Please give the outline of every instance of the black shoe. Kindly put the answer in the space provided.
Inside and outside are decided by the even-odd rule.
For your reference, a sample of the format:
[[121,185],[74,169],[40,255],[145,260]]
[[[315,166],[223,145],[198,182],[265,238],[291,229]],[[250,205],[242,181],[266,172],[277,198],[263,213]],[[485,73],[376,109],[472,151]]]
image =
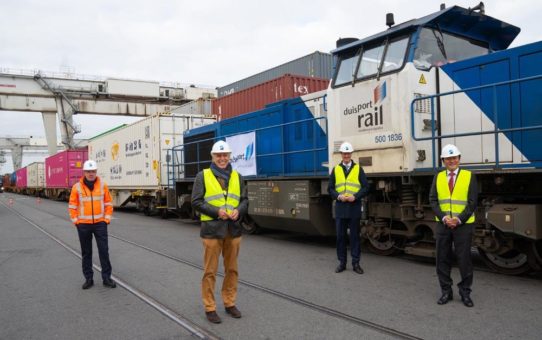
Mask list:
[[103,285],[107,287],[114,288],[116,287],[116,283],[112,280],[109,278],[103,280]]
[[205,313],[208,320],[209,321],[213,323],[217,324],[221,323],[221,319],[220,318],[217,314],[216,311],[210,311]]
[[93,279],[87,279],[83,285],[82,284],[82,289],[84,290],[88,289],[94,285]]
[[357,265],[353,265],[353,271],[359,274],[363,274],[364,272],[364,271],[360,266],[359,264],[355,264]]
[[344,271],[345,269],[346,271],[346,265],[341,264],[337,266],[335,270],[335,273],[339,273]]
[[443,293],[443,294],[437,302],[437,304],[442,305],[446,304],[447,303],[452,300],[453,300],[453,294],[450,292],[446,292],[448,293]]
[[225,309],[226,313],[230,315],[234,318],[241,318],[241,312],[234,306],[230,306],[232,307],[225,307]]
[[463,303],[466,307],[473,307],[474,305],[474,304],[471,298],[469,297],[471,296],[462,296],[461,299]]

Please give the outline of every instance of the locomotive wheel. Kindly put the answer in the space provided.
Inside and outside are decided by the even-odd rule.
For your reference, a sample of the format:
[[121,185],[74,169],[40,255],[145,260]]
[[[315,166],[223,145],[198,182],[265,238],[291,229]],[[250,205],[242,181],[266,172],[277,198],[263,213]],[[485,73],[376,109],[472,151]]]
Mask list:
[[367,244],[370,251],[378,255],[389,256],[398,253],[402,244],[402,240],[394,237],[391,234],[391,226],[387,220],[383,219],[377,219],[361,229],[361,236],[368,240]]
[[374,253],[378,255],[388,256],[393,255],[399,252],[399,246],[397,240],[389,237],[389,235],[383,235],[378,238],[367,237],[368,242],[367,243],[369,250]]
[[497,272],[508,275],[520,275],[532,271],[528,261],[528,255],[522,252],[517,249],[513,249],[503,254],[490,253],[478,248],[479,253],[486,264],[489,268]]
[[247,215],[240,221],[240,224],[245,234],[257,234],[261,232],[261,228]]

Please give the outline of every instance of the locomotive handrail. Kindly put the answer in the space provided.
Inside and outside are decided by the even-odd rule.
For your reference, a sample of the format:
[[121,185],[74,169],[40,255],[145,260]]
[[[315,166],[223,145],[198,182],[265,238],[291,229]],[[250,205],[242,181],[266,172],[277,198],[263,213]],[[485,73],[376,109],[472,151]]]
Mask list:
[[[320,126],[323,130],[327,132],[328,123],[327,122],[327,117],[314,117],[295,121],[273,125],[230,134],[217,136],[196,141],[181,144],[173,147],[167,151],[168,183],[168,187],[172,187],[180,173],[183,173],[178,170],[189,165],[198,165],[197,172],[202,171],[202,163],[209,164],[211,160],[200,161],[200,144],[204,142],[213,141],[242,134],[277,128],[281,128],[281,133],[284,133],[284,127],[291,125],[313,122],[323,121],[319,124],[313,124],[312,129],[313,129],[312,148],[299,150],[285,151],[260,154],[256,154],[257,158],[276,156],[284,156],[292,154],[312,152],[313,158],[313,173],[317,174],[316,156],[318,151],[327,151],[328,147],[317,147],[316,145],[318,131],[316,126]],[[195,156],[196,154],[196,160],[192,162],[176,162],[176,154],[185,150],[190,145],[196,145]],[[282,170],[281,175],[285,177],[286,173],[284,167],[284,162],[282,162]],[[184,179],[192,179],[195,177],[184,177]],[[246,177],[261,177],[259,175]],[[319,125],[324,123],[324,126]]]
[[[478,86],[431,95],[423,96],[413,99],[410,106],[411,120],[411,131],[412,139],[416,141],[424,141],[431,140],[432,144],[432,157],[433,169],[437,169],[436,162],[436,139],[473,136],[491,134],[495,134],[495,167],[499,168],[499,148],[498,137],[500,133],[516,132],[542,129],[542,125],[526,126],[522,127],[499,129],[498,124],[497,87],[507,85],[534,80],[542,78],[542,75],[533,76],[516,79]],[[476,132],[449,134],[436,136],[434,100],[436,98],[480,89],[493,88],[493,117],[494,129]],[[415,106],[416,102],[429,99],[431,102],[431,137],[417,137],[415,129]]]

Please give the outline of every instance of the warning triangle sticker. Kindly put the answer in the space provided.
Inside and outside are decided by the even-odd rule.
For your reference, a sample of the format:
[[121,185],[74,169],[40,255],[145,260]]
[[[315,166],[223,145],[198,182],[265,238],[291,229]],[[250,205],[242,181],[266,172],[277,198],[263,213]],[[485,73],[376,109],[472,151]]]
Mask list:
[[421,74],[419,81],[420,84],[427,84],[426,80],[423,74]]

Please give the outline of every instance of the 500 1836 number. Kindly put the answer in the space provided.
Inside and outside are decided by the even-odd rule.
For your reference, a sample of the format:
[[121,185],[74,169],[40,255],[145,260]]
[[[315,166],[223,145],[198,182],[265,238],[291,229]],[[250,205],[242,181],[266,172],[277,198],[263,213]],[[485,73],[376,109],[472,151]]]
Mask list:
[[375,143],[384,143],[388,142],[401,141],[402,139],[402,134],[400,133],[395,133],[393,134],[383,135],[379,135],[375,136]]

